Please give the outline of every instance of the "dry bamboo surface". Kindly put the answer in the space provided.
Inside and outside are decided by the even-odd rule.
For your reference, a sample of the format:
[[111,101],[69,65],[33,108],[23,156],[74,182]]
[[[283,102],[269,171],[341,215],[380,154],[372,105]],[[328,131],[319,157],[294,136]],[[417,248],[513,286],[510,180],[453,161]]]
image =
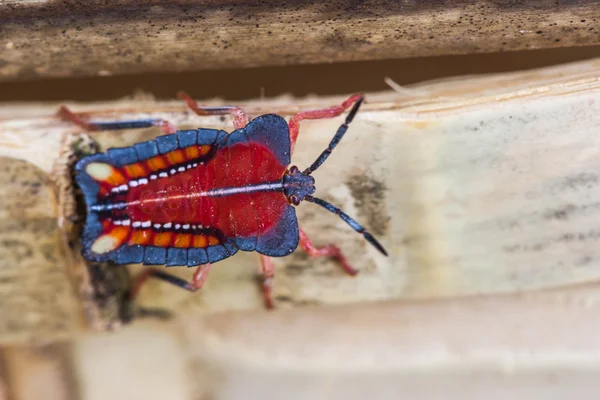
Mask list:
[[[122,400],[274,399],[397,399],[400,392],[405,398],[432,399],[514,399],[549,400],[571,398],[596,400],[600,385],[597,378],[600,367],[600,343],[598,327],[600,285],[592,284],[547,292],[417,302],[405,301],[299,309],[276,312],[229,313],[197,318],[183,318],[171,324],[139,323],[120,332],[82,336],[69,344],[35,349],[18,347],[4,352],[4,366],[9,377],[8,386],[24,400],[44,398],[98,400],[107,399]],[[31,385],[38,378],[43,384]]]
[[[307,203],[298,208],[299,221],[318,244],[337,242],[362,272],[356,279],[345,276],[333,261],[308,259],[301,251],[276,262],[275,295],[280,307],[407,298],[436,297],[554,287],[600,278],[595,213],[595,174],[600,162],[595,150],[599,140],[592,134],[599,123],[597,108],[599,60],[520,73],[425,84],[396,93],[373,94],[333,156],[316,175],[319,195],[340,206],[364,223],[389,248],[390,258],[380,256],[337,218]],[[81,130],[53,117],[56,106],[5,107],[0,115],[0,155],[28,160],[55,181],[60,181],[59,156],[69,136]],[[158,283],[149,285],[142,295],[149,305],[208,312],[223,310],[261,308],[261,299],[254,280],[258,265],[256,254],[242,253],[217,265],[202,293],[192,295]],[[230,120],[192,116],[179,102],[126,101],[73,107],[97,118],[133,118],[141,116],[162,116],[183,128],[204,126],[229,129]],[[299,166],[308,165],[325,146],[342,119],[303,122],[301,137],[292,161]],[[254,116],[269,110],[288,116],[296,110],[336,103],[341,99],[307,99],[300,103],[285,98],[246,103],[245,107]],[[157,136],[157,128],[122,132],[99,132],[92,135],[103,147],[125,145]],[[58,204],[56,217],[65,225],[71,196],[55,188]],[[73,257],[71,270],[83,270],[77,254],[66,254]],[[173,268],[173,272],[188,278],[191,272],[184,268]],[[21,277],[30,276],[30,269],[18,268]]]
[[423,2],[383,0],[319,2],[297,0],[260,2],[243,0],[203,1],[180,0],[165,2],[153,0],[88,1],[84,2],[59,1],[4,0],[0,5],[0,80],[125,74],[130,73],[247,67],[397,58],[450,54],[465,54],[572,46],[595,45],[599,43],[598,25],[600,12],[597,1],[455,1],[439,0]]
[[57,226],[55,195],[48,175],[26,162],[0,158],[0,334],[3,342],[21,341],[33,338],[53,340],[69,337],[76,328],[81,326],[80,301],[74,290],[67,267],[67,256],[64,245],[64,233],[59,230]]
[[[511,394],[548,399],[567,394],[586,399],[598,391],[599,344],[597,340],[599,259],[598,170],[600,166],[600,59],[569,65],[517,73],[433,82],[370,96],[340,145],[316,176],[319,195],[349,211],[377,235],[390,252],[389,259],[379,255],[335,217],[303,203],[298,209],[299,221],[316,243],[337,242],[362,272],[355,278],[345,277],[333,261],[307,259],[300,251],[276,262],[275,296],[279,312],[264,313],[253,277],[258,264],[255,254],[243,254],[215,265],[205,288],[194,296],[155,281],[142,292],[141,303],[174,310],[180,318],[170,323],[137,323],[119,333],[78,337],[91,307],[72,300],[78,289],[63,290],[70,275],[83,276],[81,261],[74,252],[58,250],[69,224],[62,214],[69,210],[67,191],[50,183],[60,181],[60,150],[77,129],[52,117],[56,105],[13,105],[0,108],[0,154],[5,170],[26,169],[29,184],[18,187],[25,172],[4,176],[9,197],[46,198],[57,210],[24,203],[21,213],[5,199],[0,205],[5,224],[15,220],[24,227],[32,218],[61,221],[61,228],[48,223],[38,237],[19,227],[9,236],[37,250],[36,241],[57,238],[57,263],[38,268],[36,279],[46,285],[32,286],[27,279],[32,267],[14,256],[10,242],[1,242],[0,272],[13,278],[0,280],[0,295],[17,306],[0,308],[0,341],[9,347],[0,360],[12,392],[25,373],[18,362],[24,358],[40,359],[43,365],[55,365],[43,355],[55,353],[62,372],[53,383],[64,398],[138,398],[214,399],[257,398],[364,398],[366,393],[397,397],[399,392],[430,399],[450,393],[456,398],[476,398],[485,391],[487,398],[505,398]],[[177,102],[161,103],[137,99],[104,104],[72,105],[96,118],[162,116],[182,127],[229,127],[230,120],[192,116]],[[304,167],[325,147],[342,119],[304,122],[293,162]],[[278,99],[243,104],[253,117],[267,111],[291,115],[295,110],[338,103],[340,98]],[[60,331],[39,323],[8,330],[6,322],[39,314],[38,295],[42,290],[57,294],[46,301],[57,305],[56,315],[43,315],[49,321],[64,313],[72,323]],[[129,144],[158,135],[157,129],[99,133],[92,135],[103,147]],[[32,350],[18,343],[63,342]],[[185,277],[192,272],[182,268],[170,270]],[[43,182],[33,195],[29,186],[37,181]],[[118,383],[113,393],[105,384]]]

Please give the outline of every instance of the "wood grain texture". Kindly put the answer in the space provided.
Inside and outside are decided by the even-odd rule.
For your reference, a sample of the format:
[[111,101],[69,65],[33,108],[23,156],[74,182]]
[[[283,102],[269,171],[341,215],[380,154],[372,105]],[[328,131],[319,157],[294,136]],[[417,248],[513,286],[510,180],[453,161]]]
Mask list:
[[70,337],[82,327],[82,321],[79,300],[74,291],[69,278],[69,258],[65,252],[63,237],[57,226],[56,212],[54,192],[50,181],[44,173],[29,163],[0,156],[0,252],[0,340],[1,344],[14,343],[45,343]]
[[423,399],[481,399],[483,392],[489,400],[516,398],[552,400],[565,398],[596,399],[600,384],[597,377],[600,366],[600,341],[597,334],[600,309],[598,283],[537,292],[423,301],[393,301],[369,304],[306,308],[279,312],[221,313],[208,316],[188,315],[169,323],[139,322],[116,333],[82,335],[65,344],[37,348],[15,347],[2,350],[3,379],[14,398],[38,398],[41,390],[48,399],[162,399],[166,397],[177,400],[296,399],[360,400],[368,396],[379,399],[397,399],[399,391],[407,397]]
[[599,2],[581,0],[561,2],[543,0],[522,2],[508,1],[403,1],[383,0],[319,2],[299,0],[257,2],[244,0],[206,1],[177,0],[166,3],[154,0],[134,1],[20,1],[0,2],[0,76],[2,80],[121,74],[148,72],[250,67],[396,58],[450,54],[461,54],[600,44],[598,27],[600,16]]
[[[253,277],[258,258],[245,253],[215,265],[205,288],[193,295],[155,281],[143,290],[141,303],[174,310],[180,318],[168,323],[140,321],[118,333],[74,336],[72,328],[45,339],[71,338],[57,359],[44,357],[39,379],[55,379],[66,398],[76,391],[82,399],[172,398],[181,400],[254,398],[397,399],[399,393],[417,399],[597,399],[600,344],[598,337],[600,273],[598,179],[600,164],[600,59],[580,63],[525,72],[433,82],[371,95],[341,143],[316,176],[319,195],[339,205],[366,224],[390,250],[390,259],[381,258],[339,220],[305,204],[298,208],[299,219],[316,243],[338,242],[362,271],[355,279],[347,278],[331,260],[308,260],[301,252],[277,261],[275,287],[278,312],[264,312]],[[68,296],[70,284],[60,263],[49,263],[36,254],[44,248],[58,255],[57,210],[53,208],[48,185],[34,191],[30,182],[49,182],[67,137],[79,130],[52,117],[57,105],[16,105],[0,108],[0,153],[3,162],[0,225],[16,224],[14,229],[2,229],[6,239],[22,241],[42,263],[31,263],[6,245],[0,253],[0,274],[10,274],[10,285],[1,285],[0,327],[19,310],[40,317],[26,305]],[[230,129],[229,119],[192,117],[179,102],[127,101],[72,106],[99,119],[162,116],[183,128],[202,126]],[[343,119],[303,122],[294,163],[303,166],[313,161]],[[0,351],[0,367],[12,375],[2,378],[9,394],[27,393],[26,375],[38,362],[25,347]],[[341,99],[279,99],[243,103],[253,117],[270,110],[288,117],[296,110],[334,104]],[[127,145],[160,134],[155,128],[122,132],[99,132],[92,135],[102,146]],[[42,298],[28,284],[50,270]],[[30,325],[20,337],[39,338],[38,325]],[[1,331],[0,343],[14,341],[14,331]],[[43,221],[43,231],[27,229],[31,219]],[[67,320],[78,312],[64,306],[58,309]],[[190,277],[191,270],[171,268],[178,275]]]
[[51,400],[74,400],[80,398],[77,393],[78,389],[71,363],[72,357],[71,345],[65,343],[56,343],[45,346],[16,346],[0,348],[1,355],[6,373],[5,377],[6,385],[9,390],[6,399],[35,400],[41,398]]
[[[398,89],[401,93],[372,94],[332,156],[316,174],[318,195],[346,210],[373,232],[390,251],[389,259],[378,254],[339,219],[308,203],[297,208],[300,223],[317,244],[338,243],[361,272],[356,278],[346,277],[334,261],[326,259],[310,259],[301,251],[276,261],[275,296],[279,308],[324,304],[342,304],[402,298],[433,298],[549,288],[600,279],[600,254],[597,231],[600,220],[596,171],[600,170],[600,136],[594,135],[600,125],[600,59],[558,67],[503,75],[457,79]],[[149,306],[164,307],[180,313],[259,309],[263,306],[255,277],[259,262],[255,253],[241,253],[216,265],[202,291],[194,295],[155,281],[142,290],[142,302]],[[25,159],[51,174],[65,136],[79,130],[51,116],[57,106],[6,107],[0,114],[0,154]],[[125,101],[105,104],[74,105],[75,109],[100,119],[160,116],[183,128],[203,126],[231,130],[228,118],[200,117],[187,113],[179,102]],[[343,117],[303,123],[293,163],[302,167],[311,163],[332,137]],[[271,111],[288,117],[297,110],[339,103],[341,99],[307,99],[302,101],[282,98],[242,104],[252,116]],[[160,135],[158,128],[117,132],[97,132],[92,135],[103,147],[128,145]],[[189,278],[192,271],[185,268],[170,268],[172,273]]]
[[212,367],[213,374],[221,377],[206,390],[216,399],[257,398],[275,399],[284,395],[290,399],[318,398],[360,400],[368,397],[395,400],[400,392],[408,398],[431,399],[477,399],[484,393],[488,399],[522,398],[537,399],[564,399],[568,393],[579,394],[578,398],[592,399],[600,387],[600,383],[592,378],[599,367],[600,341],[595,334],[599,309],[598,284],[548,292],[416,302],[391,302],[313,309],[301,309],[270,315],[264,313],[215,315],[202,320],[182,321],[190,350],[195,357]]
[[141,398],[158,399],[170,392],[173,399],[203,399],[226,400],[249,399],[325,399],[330,400],[397,399],[400,392],[405,398],[463,400],[524,398],[532,400],[596,399],[600,386],[597,376],[600,366],[600,340],[597,334],[600,311],[598,283],[544,292],[498,296],[479,296],[448,300],[404,301],[298,309],[279,312],[224,313],[207,316],[188,315],[169,325],[138,324],[114,335],[88,336],[75,341],[74,354],[84,399],[130,399],[132,389]]

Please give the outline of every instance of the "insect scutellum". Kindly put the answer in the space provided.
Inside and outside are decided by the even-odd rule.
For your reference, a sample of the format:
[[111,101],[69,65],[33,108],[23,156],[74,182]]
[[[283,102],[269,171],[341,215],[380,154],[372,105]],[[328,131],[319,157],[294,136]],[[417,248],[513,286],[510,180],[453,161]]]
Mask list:
[[310,166],[302,172],[296,166],[292,166],[286,173],[283,180],[284,188],[284,193],[290,203],[296,206],[304,200],[314,203],[337,215],[358,233],[362,234],[365,239],[384,255],[388,255],[384,248],[362,225],[335,206],[324,200],[311,196],[315,191],[315,179],[310,175],[323,164],[343,137],[364,99],[360,98],[354,105],[347,116],[345,121],[338,129],[328,146]]

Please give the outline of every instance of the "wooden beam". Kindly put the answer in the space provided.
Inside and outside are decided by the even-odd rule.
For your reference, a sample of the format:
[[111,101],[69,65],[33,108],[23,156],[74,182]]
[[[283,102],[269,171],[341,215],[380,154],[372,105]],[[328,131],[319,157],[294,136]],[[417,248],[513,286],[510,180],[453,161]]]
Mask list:
[[0,358],[1,362],[0,379],[5,386],[6,397],[2,397],[2,391],[0,386],[0,399],[12,399],[33,400],[42,398],[50,400],[73,400],[78,398],[78,383],[71,364],[72,350],[68,343],[59,342],[47,345],[0,347]]
[[[367,96],[368,102],[356,117],[343,141],[316,175],[318,195],[348,211],[377,236],[388,249],[391,257],[383,257],[339,219],[308,203],[297,208],[299,222],[317,244],[337,243],[361,272],[353,279],[343,274],[338,265],[330,259],[309,259],[300,251],[276,261],[275,294],[278,307],[297,307],[309,304],[340,304],[399,298],[450,297],[478,293],[493,293],[548,288],[600,279],[600,261],[598,200],[600,196],[596,173],[600,168],[600,141],[595,133],[600,125],[600,59],[575,64],[523,72],[436,82]],[[67,137],[82,130],[54,117],[57,105],[33,105],[0,108],[0,153],[7,163],[32,163],[40,169],[40,181],[48,173],[44,186],[57,181],[56,167]],[[197,308],[207,313],[236,309],[261,309],[260,293],[254,279],[258,266],[257,254],[242,252],[214,268],[204,289],[194,295],[155,281],[142,290],[142,303],[179,312]],[[106,119],[159,116],[184,129],[201,126],[232,130],[229,118],[201,117],[188,113],[182,103],[127,100],[115,103],[71,105],[91,117]],[[334,120],[304,121],[293,163],[301,167],[309,165],[326,145],[343,119],[342,115]],[[240,104],[254,117],[269,111],[288,117],[298,110],[340,103],[341,98],[281,98]],[[103,148],[128,145],[160,135],[160,129],[139,129],[120,132],[96,132],[91,135]],[[33,269],[16,266],[15,270],[25,286]],[[72,204],[74,194],[59,190],[59,206]],[[15,183],[9,195],[17,205],[23,188]],[[21,231],[9,234],[30,243],[38,238]],[[172,272],[188,279],[192,272],[186,268],[170,268]],[[65,222],[65,207],[59,207],[56,220]],[[29,214],[17,213],[11,218],[21,223]],[[12,255],[9,245],[5,254]]]
[[[167,326],[144,324],[111,336],[81,337],[73,347],[81,390],[90,399],[127,399],[127,387],[132,381],[137,393],[147,399],[161,398],[155,394],[171,391],[172,399],[302,399],[361,400],[367,398],[392,400],[398,397],[431,400],[440,398],[470,400],[481,399],[484,392],[487,399],[527,398],[531,399],[568,398],[595,399],[600,386],[597,376],[600,371],[599,306],[599,285],[595,284],[545,292],[414,302],[400,301],[321,308],[304,308],[284,312],[224,313],[207,316],[188,315]],[[124,382],[118,387],[107,382]]]
[[148,72],[233,68],[411,57],[450,54],[463,54],[599,44],[600,8],[597,1],[530,1],[524,2],[452,1],[404,2],[380,0],[328,2],[294,1],[259,2],[238,0],[197,2],[188,0],[171,1],[167,4],[156,0],[107,2],[101,1],[75,2],[14,0],[0,4],[0,80],[126,74]]
[[[111,335],[81,335],[82,317],[91,309],[69,276],[75,251],[65,244],[65,232],[58,226],[67,192],[58,183],[62,151],[78,129],[55,118],[56,104],[13,104],[0,107],[0,397],[39,398],[39,387],[30,382],[50,382],[56,398],[112,399],[131,398],[133,392],[148,399],[261,398],[396,399],[399,392],[410,398],[497,398],[597,398],[600,345],[598,334],[600,259],[599,241],[600,99],[600,59],[574,64],[509,74],[453,79],[368,95],[368,102],[317,177],[318,194],[344,207],[374,231],[390,251],[391,258],[380,257],[340,221],[305,204],[298,208],[299,219],[317,243],[337,242],[362,271],[357,278],[347,278],[331,260],[309,260],[300,251],[277,262],[275,285],[278,312],[264,312],[253,276],[257,256],[245,253],[218,264],[202,291],[193,295],[155,281],[142,291],[141,304],[173,310],[180,318],[168,323],[146,321]],[[182,128],[202,126],[230,129],[231,120],[191,116],[180,103],[128,100],[112,103],[71,105],[95,118],[166,117]],[[294,162],[301,166],[311,162],[331,137],[342,117],[336,120],[303,122]],[[279,99],[242,103],[252,116],[273,111],[288,117],[298,109],[336,104],[340,98]],[[93,136],[103,147],[126,145],[161,134],[157,128],[122,132],[97,132]],[[173,272],[188,278],[192,271],[172,268]],[[50,343],[49,347],[29,348],[29,344]]]
[[368,396],[379,399],[397,399],[400,392],[406,397],[426,400],[443,398],[468,400],[481,399],[481,393],[493,393],[487,399],[526,398],[530,399],[569,398],[595,399],[600,388],[600,341],[598,337],[600,302],[598,283],[540,292],[421,301],[399,301],[290,310],[282,312],[218,313],[210,316],[186,314],[168,323],[141,321],[118,332],[79,335],[68,342],[39,347],[29,346],[0,347],[0,389],[13,398],[69,400],[73,398],[127,400],[135,393],[136,398],[186,400],[209,398],[217,400],[244,398],[296,400],[310,398],[361,400]]
[[486,399],[526,398],[535,400],[561,398],[595,399],[600,388],[600,341],[598,337],[600,304],[598,283],[542,292],[419,301],[395,301],[367,304],[298,309],[281,312],[219,313],[207,316],[187,314],[169,323],[141,321],[116,333],[79,335],[68,342],[42,346],[0,347],[0,394],[7,393],[9,399],[98,399],[127,400],[133,398],[187,400],[210,398],[215,400],[240,398],[361,400],[368,396],[379,399],[397,399],[400,392],[406,397],[426,400],[443,398],[468,400],[481,399],[481,393],[492,394]]
[[29,163],[5,157],[0,157],[0,261],[0,344],[32,342],[51,342],[70,337],[84,327],[83,312],[71,278],[71,258],[66,250],[64,234],[57,225],[55,192],[46,173]]

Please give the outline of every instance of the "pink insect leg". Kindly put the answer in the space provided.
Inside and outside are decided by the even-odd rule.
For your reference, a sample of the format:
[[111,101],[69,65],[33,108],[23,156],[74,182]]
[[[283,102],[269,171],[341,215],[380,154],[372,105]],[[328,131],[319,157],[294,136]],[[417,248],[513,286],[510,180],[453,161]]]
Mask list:
[[260,255],[261,264],[263,277],[263,281],[262,286],[265,306],[269,309],[273,309],[272,288],[272,283],[274,275],[274,265],[271,257]]
[[[309,256],[314,257],[328,256],[333,257],[338,260],[343,270],[348,274],[352,276],[357,274],[358,270],[351,266],[339,248],[334,245],[329,245],[322,247],[316,247],[308,237],[306,233],[301,229],[299,229],[300,239],[299,245]],[[262,286],[265,306],[269,309],[273,309],[274,305],[272,297],[272,283],[274,276],[274,266],[272,258],[262,255],[260,255],[263,279]]]
[[66,106],[61,106],[56,114],[63,120],[71,122],[76,125],[81,127],[87,131],[110,130],[119,130],[157,126],[166,134],[176,133],[176,128],[171,123],[163,119],[158,118],[127,121],[94,122],[85,120],[78,115],[74,113]]
[[336,258],[339,262],[343,270],[348,274],[352,276],[357,275],[358,270],[351,266],[346,258],[338,247],[332,244],[322,247],[315,247],[314,245],[305,232],[300,227],[299,231],[300,237],[300,246],[309,256],[313,257],[328,256]]
[[207,263],[197,267],[190,282],[188,282],[176,276],[154,268],[149,268],[144,270],[138,275],[136,277],[131,287],[129,295],[129,301],[133,301],[138,294],[140,290],[148,280],[151,277],[158,279],[182,288],[191,292],[194,292],[200,289],[204,284],[208,276],[208,274],[211,268],[211,264]]
[[198,115],[204,116],[209,115],[223,115],[232,114],[233,120],[234,128],[239,129],[245,127],[248,123],[248,117],[240,107],[234,106],[201,106],[190,96],[184,92],[178,92],[177,97],[187,103],[188,107]]
[[354,94],[344,101],[341,105],[319,110],[305,111],[300,112],[293,115],[288,124],[290,132],[291,152],[293,152],[298,135],[300,122],[304,119],[322,119],[335,117],[340,115],[357,101],[362,98],[364,98],[364,94]]
[[[157,126],[161,128],[165,134],[175,133],[176,129],[172,124],[165,120],[161,119],[143,119],[132,121],[124,121],[94,122],[85,120],[73,112],[65,106],[61,106],[57,115],[64,120],[69,121],[82,128],[88,131],[129,129],[134,128]],[[225,115],[229,114],[233,115],[234,129],[244,128],[248,123],[248,118],[241,108],[236,106],[201,106],[187,94],[184,92],[179,92],[176,96],[186,102],[189,108],[197,114],[202,116],[213,115]]]

